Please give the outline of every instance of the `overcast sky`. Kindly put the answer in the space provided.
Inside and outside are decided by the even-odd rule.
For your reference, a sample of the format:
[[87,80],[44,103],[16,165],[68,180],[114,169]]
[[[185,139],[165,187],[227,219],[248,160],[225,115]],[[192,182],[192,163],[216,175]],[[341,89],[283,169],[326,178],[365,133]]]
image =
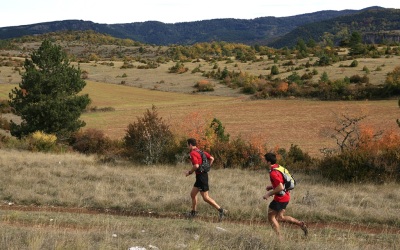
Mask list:
[[246,0],[242,1],[226,0],[132,0],[30,0],[2,0],[0,7],[0,27],[31,24],[43,22],[75,19],[109,24],[151,21],[158,21],[166,23],[186,22],[222,18],[251,19],[259,17],[273,16],[277,17],[290,16],[325,10],[339,10],[350,9],[357,10],[373,6],[377,6],[400,9],[400,0],[357,0],[335,1],[313,0]]

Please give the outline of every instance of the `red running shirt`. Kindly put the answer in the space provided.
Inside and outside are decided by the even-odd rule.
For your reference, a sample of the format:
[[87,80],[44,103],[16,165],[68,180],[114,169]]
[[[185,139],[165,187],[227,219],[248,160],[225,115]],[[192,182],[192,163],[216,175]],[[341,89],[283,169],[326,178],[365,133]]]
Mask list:
[[[273,188],[277,187],[280,183],[284,183],[283,175],[277,170],[274,170],[270,171],[270,177],[271,183]],[[290,200],[290,194],[288,190],[283,196],[275,194],[274,196],[274,200],[278,202],[289,202]],[[278,164],[274,164],[272,167],[272,169],[279,167],[279,165]]]
[[[196,164],[200,165],[202,163],[202,159],[200,153],[196,150],[198,149],[195,149],[191,151],[190,154],[191,163],[194,165]],[[207,152],[203,151],[203,152],[207,158],[208,159],[210,159],[211,155]],[[197,174],[197,171],[196,172]]]

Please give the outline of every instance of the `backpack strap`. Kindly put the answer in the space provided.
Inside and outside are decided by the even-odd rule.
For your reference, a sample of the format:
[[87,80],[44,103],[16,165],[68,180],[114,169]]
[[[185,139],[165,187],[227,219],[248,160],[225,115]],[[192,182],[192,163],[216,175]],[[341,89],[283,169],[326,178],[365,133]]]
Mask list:
[[287,192],[289,191],[287,189],[286,191],[285,184],[285,177],[282,171],[277,168],[281,167],[282,166],[278,165],[280,167],[274,168],[273,167],[271,171],[270,169],[270,172],[276,170],[274,171],[278,171],[281,175],[283,180],[283,182],[281,182],[284,188],[284,189],[276,195],[281,196],[282,196]]
[[203,151],[198,148],[195,150],[195,151],[199,153],[201,159],[201,163],[199,164],[199,168],[194,172],[201,173],[203,172],[199,170],[201,169],[200,168],[203,163],[203,153],[204,155]]

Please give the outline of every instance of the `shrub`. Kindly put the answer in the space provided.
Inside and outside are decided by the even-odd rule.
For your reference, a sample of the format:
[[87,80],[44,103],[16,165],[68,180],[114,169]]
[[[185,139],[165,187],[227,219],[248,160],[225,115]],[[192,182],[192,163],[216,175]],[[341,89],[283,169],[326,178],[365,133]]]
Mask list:
[[228,142],[229,140],[230,135],[225,133],[225,127],[223,126],[221,121],[216,118],[214,118],[211,123],[210,126],[211,130],[212,129],[216,136],[218,141],[224,142]]
[[127,132],[124,138],[124,142],[126,153],[131,160],[149,165],[152,164],[164,163],[171,159],[168,155],[171,148],[175,145],[173,133],[170,130],[169,125],[165,123],[161,117],[159,117],[155,106],[153,104],[152,110],[147,110],[143,117],[138,117],[137,121],[128,125]]
[[200,65],[196,67],[190,72],[193,74],[199,72],[203,73],[201,72],[205,72],[200,69],[201,65]]
[[71,139],[70,143],[73,149],[81,153],[88,154],[103,154],[107,152],[111,147],[111,139],[110,139],[104,135],[103,131],[95,129],[88,129],[85,131],[80,131],[74,134]]
[[89,75],[88,71],[84,70],[83,70],[81,74],[81,79],[88,79],[88,75]]
[[34,151],[47,152],[54,150],[56,147],[57,138],[55,135],[51,134],[47,134],[43,132],[39,131],[37,131],[28,136],[29,146],[30,146],[30,150]]
[[354,75],[350,77],[350,83],[362,83],[364,79],[362,79],[364,78],[358,75]]
[[301,76],[301,80],[307,80],[312,79],[313,75],[311,72],[309,73],[305,73]]
[[318,167],[322,175],[330,180],[338,182],[373,182],[381,184],[387,182],[400,181],[400,167],[398,163],[400,162],[400,135],[393,132],[387,132],[379,136],[370,129],[363,129],[360,131],[359,136],[355,143],[350,147],[343,148],[338,154],[329,155],[322,159]]
[[253,94],[257,92],[255,91],[257,91],[255,86],[250,84],[245,84],[247,85],[243,86],[242,91],[242,93],[247,94]]
[[400,157],[398,153],[400,149],[399,147],[372,154],[369,150],[356,149],[358,150],[346,150],[339,154],[326,157],[321,161],[318,168],[323,177],[336,182],[370,182],[378,184],[382,184],[386,182],[400,181],[400,176],[398,162],[400,161]]
[[351,64],[350,63],[350,67],[357,67],[358,65],[358,61],[357,60],[353,60]]
[[184,66],[184,64],[180,62],[177,62],[175,65],[175,66],[169,68],[169,73],[176,73],[180,74],[184,73],[188,71],[188,68]]
[[271,75],[278,75],[279,74],[279,70],[277,66],[275,65],[274,64],[271,68]]
[[3,113],[11,113],[11,108],[8,101],[6,100],[0,100],[0,114]]
[[201,80],[197,82],[194,86],[199,92],[201,92],[214,91],[214,87],[212,83],[211,83],[207,80]]
[[216,142],[215,146],[212,148],[211,153],[213,155],[219,160],[215,162],[215,166],[226,168],[235,168],[248,169],[257,168],[262,165],[262,155],[259,148],[251,143],[243,140],[243,139],[239,137],[227,143],[220,141]]
[[305,171],[306,172],[312,169],[316,166],[316,160],[311,157],[308,153],[304,153],[298,146],[299,145],[294,145],[292,144],[288,152],[285,160],[287,166],[290,166],[290,169],[293,170]]
[[1,129],[9,131],[10,129],[10,122],[5,118],[1,117],[1,114],[0,117],[0,129]]

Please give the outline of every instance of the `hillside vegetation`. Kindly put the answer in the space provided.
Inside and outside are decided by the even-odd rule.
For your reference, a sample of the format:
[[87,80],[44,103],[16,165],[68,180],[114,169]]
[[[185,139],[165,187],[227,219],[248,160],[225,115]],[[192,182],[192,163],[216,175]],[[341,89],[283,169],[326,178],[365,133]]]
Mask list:
[[[143,114],[154,105],[158,113],[179,136],[189,136],[181,133],[189,130],[183,125],[195,117],[200,126],[208,126],[214,117],[221,122],[237,146],[244,140],[251,145],[247,149],[258,154],[262,151],[282,148],[286,150],[298,146],[307,154],[321,156],[344,147],[348,142],[333,136],[343,118],[357,121],[357,130],[349,131],[355,135],[362,131],[382,136],[381,130],[390,135],[396,127],[397,100],[393,98],[399,95],[399,71],[396,67],[399,57],[399,46],[367,46],[362,44],[357,33],[351,35],[351,48],[333,48],[301,43],[291,50],[277,50],[267,47],[219,42],[198,44],[191,46],[180,46],[156,47],[118,39],[92,32],[47,33],[44,37],[26,37],[9,42],[2,52],[4,91],[2,96],[7,99],[8,92],[19,79],[23,60],[40,45],[40,39],[49,39],[58,44],[67,52],[73,64],[82,70],[82,77],[88,84],[84,91],[94,100],[83,117],[87,125],[86,129],[99,129],[108,137],[120,141],[126,132],[127,126]],[[255,162],[239,162],[232,165],[247,167],[260,164],[258,155]],[[346,100],[347,102],[320,102],[316,100]],[[385,101],[373,102],[364,100],[390,98]],[[363,100],[362,104],[350,100]],[[143,91],[138,89],[148,89],[156,92]],[[224,151],[223,155],[236,153]],[[221,161],[221,166],[226,166],[227,162]],[[363,139],[359,133],[356,140]],[[168,95],[164,92],[177,92]],[[351,146],[358,146],[351,141]],[[198,130],[196,136],[201,136]]]
[[[100,81],[167,91],[212,93],[214,90],[230,88],[236,92],[257,98],[293,97],[310,98],[325,100],[356,100],[388,98],[399,95],[400,91],[396,82],[386,80],[387,75],[395,70],[400,54],[399,46],[366,45],[362,43],[361,35],[355,31],[348,37],[351,41],[350,47],[331,47],[320,44],[307,44],[302,40],[292,49],[278,50],[263,46],[251,46],[222,42],[202,43],[191,46],[177,46],[159,47],[135,43],[130,40],[122,40],[89,31],[81,32],[52,33],[37,37],[26,37],[8,42],[3,46],[1,64],[6,67],[0,81],[4,83],[18,83],[23,59],[33,50],[37,49],[42,39],[49,39],[61,45],[70,56],[71,60],[77,62],[87,80]],[[393,73],[396,79],[397,73]]]
[[82,31],[91,30],[122,39],[131,39],[142,43],[158,45],[171,45],[176,44],[187,45],[204,42],[220,41],[224,41],[233,43],[260,44],[266,45],[267,41],[271,41],[301,25],[324,20],[335,17],[348,14],[356,13],[363,10],[345,10],[341,11],[322,11],[308,14],[286,17],[262,17],[249,20],[243,19],[218,19],[170,24],[154,21],[118,24],[100,24],[89,21],[73,20],[58,21],[28,25],[11,27],[4,27],[0,28],[0,39],[16,38],[28,35],[37,35],[68,30],[75,31]]
[[[158,249],[322,249],[398,249],[399,243],[398,192],[400,139],[398,123],[400,76],[398,45],[366,45],[361,42],[359,32],[351,33],[349,47],[336,47],[298,42],[295,48],[278,50],[267,47],[221,42],[201,43],[190,46],[152,46],[88,31],[51,33],[42,36],[26,37],[2,43],[0,58],[0,156],[0,217],[1,229],[0,248],[30,249],[127,249],[137,246]],[[32,91],[19,89],[21,80],[26,80],[27,63],[35,73],[34,65],[26,62],[46,38],[62,47],[85,85],[79,95],[88,95],[92,101],[80,117],[87,125],[66,139],[39,130],[18,139],[10,135],[10,120],[21,122],[9,102],[10,91],[16,88],[20,99],[43,100],[53,88]],[[309,223],[310,233],[307,239],[302,238],[300,230],[284,225],[285,243],[279,242],[267,222],[266,203],[261,198],[269,181],[263,156],[268,151],[276,152],[282,165],[289,167],[297,182],[288,211],[292,215]],[[191,206],[189,192],[194,180],[182,174],[189,166],[186,141],[188,137],[197,138],[201,147],[216,157],[210,177],[213,198],[229,210],[229,218],[215,225],[215,210],[203,203],[199,204],[200,216],[194,220],[185,220],[182,214]],[[41,81],[28,87],[43,86]],[[39,107],[34,100],[28,107]],[[52,74],[42,71],[44,79]],[[57,117],[58,112],[45,113]]]

